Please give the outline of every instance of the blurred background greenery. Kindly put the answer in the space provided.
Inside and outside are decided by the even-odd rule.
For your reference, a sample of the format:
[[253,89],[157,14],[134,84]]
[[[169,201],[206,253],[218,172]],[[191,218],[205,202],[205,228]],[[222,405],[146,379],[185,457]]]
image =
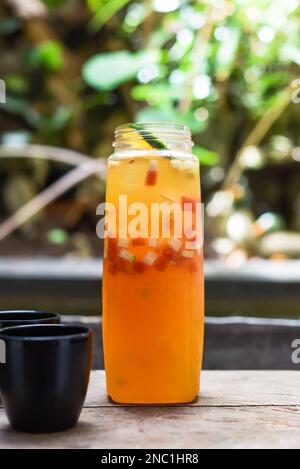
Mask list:
[[180,0],[2,0],[0,8],[0,78],[6,82],[6,103],[0,104],[0,192],[0,255],[71,255],[90,257],[99,254],[99,243],[95,234],[95,206],[104,197],[105,180],[94,175],[85,178],[77,167],[88,154],[97,162],[93,172],[103,170],[103,162],[110,153],[114,127],[126,122],[166,121],[186,124],[191,128],[195,144],[194,151],[201,163],[203,199],[206,205],[206,256],[223,258],[230,266],[238,266],[249,258],[260,257],[277,260],[300,257],[300,103],[300,83],[297,79],[300,72],[300,8],[298,0],[218,0],[202,1]]

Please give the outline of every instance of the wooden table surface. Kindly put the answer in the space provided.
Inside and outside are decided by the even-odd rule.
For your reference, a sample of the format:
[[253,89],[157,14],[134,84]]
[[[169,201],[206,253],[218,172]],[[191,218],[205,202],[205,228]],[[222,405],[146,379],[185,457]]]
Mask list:
[[34,435],[15,432],[10,428],[3,408],[0,408],[0,448],[164,448],[168,449],[191,448],[300,448],[300,372],[294,371],[202,371],[202,391],[197,402],[189,405],[152,407],[140,406],[126,406],[114,405],[108,401],[105,392],[105,376],[103,371],[93,371],[91,378],[87,399],[78,424],[75,428],[62,433]]

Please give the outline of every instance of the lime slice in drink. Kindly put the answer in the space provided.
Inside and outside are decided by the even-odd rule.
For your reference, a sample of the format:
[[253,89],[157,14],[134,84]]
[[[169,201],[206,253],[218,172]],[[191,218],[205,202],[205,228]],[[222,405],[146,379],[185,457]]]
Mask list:
[[160,140],[142,124],[130,124],[130,127],[136,131],[142,144],[142,148],[148,149],[151,148],[159,149],[161,150],[166,149],[169,147],[165,143]]

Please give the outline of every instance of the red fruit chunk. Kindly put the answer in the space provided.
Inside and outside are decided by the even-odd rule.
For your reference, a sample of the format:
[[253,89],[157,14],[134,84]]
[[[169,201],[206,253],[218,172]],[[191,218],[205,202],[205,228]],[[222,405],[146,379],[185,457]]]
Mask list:
[[118,264],[119,271],[126,273],[130,273],[131,271],[132,263],[127,261],[127,260],[120,258],[119,257],[117,261],[116,261]]
[[164,255],[158,257],[154,265],[155,268],[160,271],[164,271],[166,268],[169,262],[169,261]]
[[116,256],[109,264],[109,265],[108,269],[111,274],[114,275],[117,273],[123,272],[124,273],[130,273],[131,265],[131,263],[130,263],[124,259],[117,257]]
[[115,275],[116,275],[119,269],[118,270],[118,266],[117,262],[110,262],[108,266],[108,270],[110,274],[114,276]]
[[157,179],[157,171],[154,169],[149,169],[147,172],[145,180],[145,185],[149,186],[153,186],[156,185]]
[[170,246],[165,246],[163,250],[163,256],[169,260],[170,261],[176,261],[178,257],[178,252],[177,252]]
[[142,246],[146,244],[146,240],[144,238],[138,237],[140,238],[133,238],[132,241],[132,245],[135,246]]
[[114,238],[107,238],[106,243],[107,241],[107,253],[108,259],[112,260],[113,259],[118,255],[118,244],[116,239]]
[[141,273],[145,271],[146,267],[144,263],[141,261],[135,261],[133,264],[133,271],[137,273]]

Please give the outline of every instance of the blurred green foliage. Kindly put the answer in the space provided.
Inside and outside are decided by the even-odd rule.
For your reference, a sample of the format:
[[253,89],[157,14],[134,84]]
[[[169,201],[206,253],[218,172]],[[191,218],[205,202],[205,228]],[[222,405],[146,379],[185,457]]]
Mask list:
[[[8,84],[8,103],[5,112],[21,114],[26,129],[33,127],[31,140],[40,142],[46,134],[51,143],[80,147],[87,152],[95,151],[102,136],[100,122],[104,119],[108,122],[134,120],[174,121],[184,123],[191,127],[197,143],[219,153],[226,164],[230,160],[257,120],[274,105],[277,96],[297,75],[300,62],[298,25],[300,9],[297,0],[233,0],[229,1],[145,0],[140,2],[125,0],[43,0],[50,16],[40,24],[48,23],[44,34],[34,38],[30,30],[30,19],[18,19],[10,9],[2,13],[0,33],[5,58],[11,63],[9,41],[14,40],[17,55],[14,65],[1,67],[1,74]],[[58,136],[57,128],[47,116],[57,112],[73,117],[79,114],[84,134],[78,141],[66,138],[70,119],[65,119]],[[62,90],[48,86],[50,75],[61,73]],[[68,87],[73,99],[62,99],[64,87]],[[217,161],[213,152],[211,161],[208,152],[203,161],[212,164]],[[294,118],[298,124],[298,114]]]
[[[8,5],[0,8],[0,40],[1,54],[0,75],[7,83],[7,103],[0,108],[2,142],[24,141],[69,147],[94,156],[108,156],[111,151],[111,143],[114,128],[121,123],[133,121],[165,121],[183,123],[191,128],[195,144],[194,152],[204,166],[203,183],[205,197],[212,196],[224,181],[228,170],[241,150],[240,169],[250,181],[237,204],[247,205],[257,218],[265,212],[282,211],[292,228],[300,229],[297,212],[300,202],[299,165],[290,185],[295,207],[287,209],[289,197],[274,182],[267,180],[264,201],[257,195],[256,203],[248,192],[255,187],[253,172],[288,164],[292,169],[299,158],[294,151],[299,144],[300,113],[297,105],[292,103],[287,106],[281,104],[286,90],[299,75],[300,55],[299,17],[300,7],[298,0],[141,0],[43,0],[47,15],[40,18],[21,17]],[[248,148],[242,146],[255,127],[257,131]],[[268,114],[277,118],[268,126]],[[37,191],[42,187],[42,182],[34,185]]]
[[[115,89],[122,84],[132,79],[136,78],[140,70],[152,65],[159,60],[159,51],[142,51],[134,53],[130,53],[129,51],[119,51],[108,53],[103,53],[92,57],[86,62],[83,68],[83,76],[87,84],[99,91],[107,91]],[[118,73],[115,72],[117,68]]]
[[28,59],[29,63],[32,67],[39,68],[43,67],[47,70],[52,71],[56,71],[62,69],[64,65],[63,54],[61,44],[57,41],[50,41],[44,41],[30,53]]

